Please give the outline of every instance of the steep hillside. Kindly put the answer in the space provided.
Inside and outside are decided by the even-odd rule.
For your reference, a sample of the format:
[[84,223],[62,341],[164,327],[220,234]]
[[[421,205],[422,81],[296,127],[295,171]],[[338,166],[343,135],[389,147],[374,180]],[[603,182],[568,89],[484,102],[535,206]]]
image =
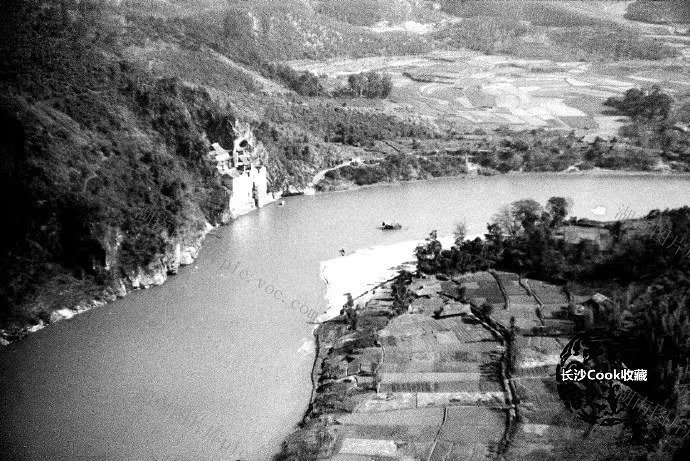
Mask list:
[[437,37],[448,45],[468,48],[490,53],[510,54],[525,57],[538,57],[559,60],[624,60],[629,59],[658,60],[680,56],[679,51],[668,43],[669,40],[647,35],[648,31],[620,18],[612,12],[595,7],[601,2],[569,2],[525,1],[511,2],[487,0],[444,0],[442,4],[442,10],[461,19],[436,33]]
[[[163,255],[170,254],[177,244],[188,245],[196,241],[205,221],[218,222],[223,212],[225,194],[203,158],[209,144],[208,136],[215,131],[216,140],[223,137],[234,116],[213,104],[206,90],[190,88],[173,79],[157,79],[126,62],[117,53],[118,38],[117,19],[113,12],[88,3],[62,3],[60,8],[27,1],[9,11],[14,29],[4,29],[2,53],[6,58],[2,86],[3,118],[18,128],[14,139],[5,139],[3,170],[5,197],[13,197],[13,220],[20,230],[11,241],[3,241],[3,271],[0,292],[0,317],[3,324],[49,321],[53,309],[73,306],[92,293],[121,291],[117,282]],[[152,224],[136,217],[151,212],[162,217]],[[174,261],[167,261],[170,270],[176,270]]]
[[[362,25],[373,25],[372,21],[362,21],[353,17],[350,13],[356,10],[352,4],[331,8],[327,5],[321,7],[324,13],[320,13],[302,2],[292,1],[282,2],[255,1],[232,3],[225,24],[226,31],[253,37],[260,43],[263,57],[270,60],[300,59],[304,58],[319,59],[342,55],[360,56],[421,53],[432,49],[433,45],[421,35],[403,32],[377,33]],[[388,15],[380,14],[372,17],[383,18]],[[381,5],[380,10],[388,11]]]
[[[173,1],[22,0],[6,8],[7,26],[0,33],[0,109],[5,130],[0,141],[2,189],[9,207],[11,238],[2,242],[3,273],[0,277],[0,342],[22,338],[28,328],[58,320],[57,310],[87,307],[125,294],[129,287],[157,284],[195,257],[208,224],[227,222],[227,193],[206,155],[212,142],[231,146],[233,120],[249,121],[269,151],[269,187],[276,191],[305,187],[317,171],[339,163],[353,148],[344,145],[344,133],[358,129],[361,141],[403,135],[434,136],[434,129],[368,109],[348,108],[347,122],[343,124],[340,104],[327,99],[304,100],[284,86],[301,74],[277,70],[270,60],[282,56],[277,51],[288,36],[298,44],[318,26],[338,39],[326,39],[314,49],[335,50],[333,43],[352,42],[359,31],[337,32],[342,23],[314,13],[298,16],[299,1],[275,6],[269,2]],[[242,32],[253,16],[263,20],[261,32]],[[298,45],[291,52],[302,57],[307,52]],[[291,36],[278,31],[292,24]]]

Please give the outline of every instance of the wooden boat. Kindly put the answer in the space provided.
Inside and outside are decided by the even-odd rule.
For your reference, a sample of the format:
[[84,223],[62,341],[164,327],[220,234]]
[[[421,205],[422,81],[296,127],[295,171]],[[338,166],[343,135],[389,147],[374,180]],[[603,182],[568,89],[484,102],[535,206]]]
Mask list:
[[402,228],[401,224],[396,222],[392,223],[386,223],[385,220],[382,224],[381,229],[384,230],[397,230]]

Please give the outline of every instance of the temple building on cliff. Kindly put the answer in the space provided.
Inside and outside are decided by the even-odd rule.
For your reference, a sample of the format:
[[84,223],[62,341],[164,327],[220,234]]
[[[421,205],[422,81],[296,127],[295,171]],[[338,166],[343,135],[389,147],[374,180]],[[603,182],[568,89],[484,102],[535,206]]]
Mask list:
[[259,208],[274,200],[273,195],[268,192],[268,180],[266,162],[268,154],[262,143],[256,140],[249,124],[236,120],[233,129],[235,137],[232,152],[226,150],[217,143],[211,144],[214,150],[208,154],[211,160],[216,162],[216,166],[223,179],[229,198],[229,212],[231,219],[255,209]]

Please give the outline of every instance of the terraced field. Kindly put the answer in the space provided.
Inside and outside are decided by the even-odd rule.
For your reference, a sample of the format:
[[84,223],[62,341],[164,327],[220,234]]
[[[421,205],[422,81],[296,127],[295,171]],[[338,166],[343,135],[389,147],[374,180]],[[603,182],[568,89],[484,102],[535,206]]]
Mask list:
[[681,60],[672,64],[634,63],[603,64],[520,59],[500,56],[488,56],[468,51],[440,51],[424,55],[397,57],[377,57],[358,59],[335,59],[324,61],[293,61],[288,64],[299,70],[308,70],[318,75],[327,75],[332,82],[338,81],[343,85],[349,74],[371,70],[389,73],[393,77],[394,91],[383,107],[398,114],[418,114],[457,131],[471,131],[478,128],[489,129],[505,126],[515,129],[545,128],[549,129],[572,130],[584,134],[615,135],[625,119],[607,114],[602,104],[608,97],[620,94],[630,88],[658,84],[672,94],[683,94],[690,91],[690,82],[686,77],[690,65]]
[[[372,289],[367,301],[358,307],[354,325],[343,316],[322,323],[317,331],[319,351],[313,377],[316,384],[312,407],[302,426],[289,437],[281,459],[329,459],[341,461],[362,461],[374,459],[439,461],[500,459],[515,460],[565,460],[634,459],[637,448],[620,444],[622,426],[597,426],[595,430],[567,409],[557,391],[556,367],[563,349],[574,334],[574,323],[563,288],[535,280],[523,279],[513,273],[492,271],[461,274],[452,278],[430,275],[412,278],[408,288],[413,300],[405,313],[396,313],[391,281]],[[483,308],[488,302],[493,308],[488,315]]]

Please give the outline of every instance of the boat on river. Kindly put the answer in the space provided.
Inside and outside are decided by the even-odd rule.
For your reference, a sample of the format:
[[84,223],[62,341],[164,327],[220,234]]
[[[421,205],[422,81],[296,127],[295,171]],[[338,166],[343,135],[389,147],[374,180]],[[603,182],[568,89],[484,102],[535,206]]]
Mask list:
[[402,226],[400,223],[396,222],[390,223],[386,223],[387,222],[382,222],[381,229],[384,230],[397,230],[402,228]]

